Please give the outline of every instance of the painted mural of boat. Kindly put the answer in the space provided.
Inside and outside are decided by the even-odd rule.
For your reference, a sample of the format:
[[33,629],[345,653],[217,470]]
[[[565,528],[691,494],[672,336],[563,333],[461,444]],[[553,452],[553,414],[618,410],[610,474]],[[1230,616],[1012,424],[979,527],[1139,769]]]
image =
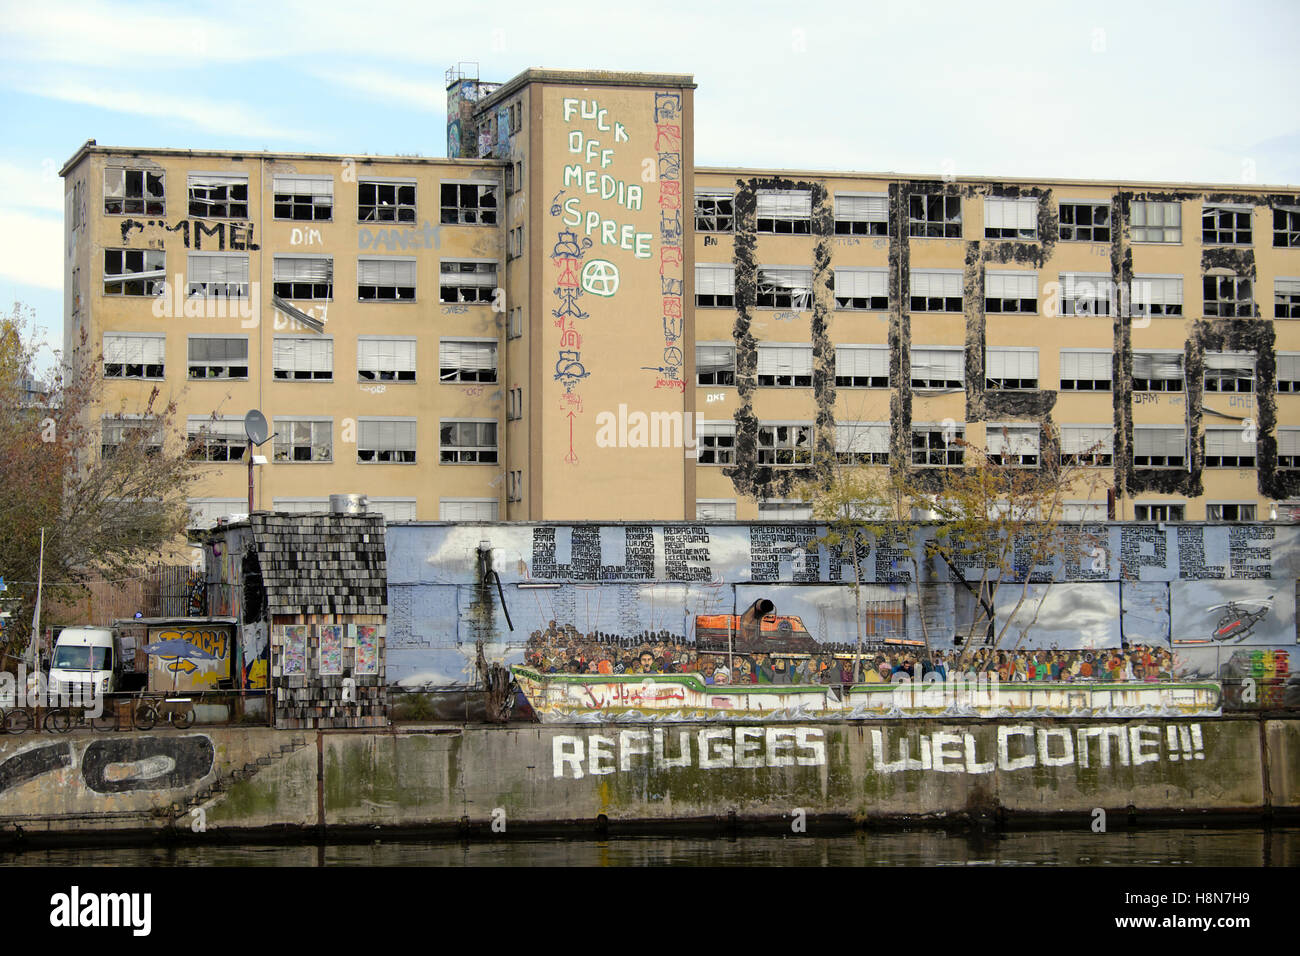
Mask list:
[[550,723],[581,721],[647,721],[853,719],[920,717],[1211,717],[1221,715],[1221,688],[1217,682],[997,682],[955,680],[846,685],[707,684],[699,674],[544,674],[531,667],[512,667],[514,679],[541,722]]

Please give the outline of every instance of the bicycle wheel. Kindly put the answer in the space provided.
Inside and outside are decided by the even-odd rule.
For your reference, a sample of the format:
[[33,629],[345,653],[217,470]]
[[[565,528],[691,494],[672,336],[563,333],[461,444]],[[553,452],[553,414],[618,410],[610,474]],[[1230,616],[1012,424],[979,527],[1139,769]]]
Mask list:
[[158,717],[156,709],[150,704],[145,703],[138,706],[133,714],[133,723],[136,729],[145,731],[150,730],[156,725]]
[[187,711],[174,713],[170,719],[173,726],[177,729],[187,729],[194,723],[195,715],[192,709]]
[[98,731],[112,731],[117,729],[118,723],[116,711],[107,709],[98,716],[92,717],[90,721],[93,730]]
[[44,728],[47,732],[68,733],[71,729],[73,721],[71,710],[65,708],[57,708],[48,713],[44,721]]
[[4,718],[4,728],[7,733],[21,734],[30,729],[32,721],[31,716],[27,710],[21,708],[7,712]]

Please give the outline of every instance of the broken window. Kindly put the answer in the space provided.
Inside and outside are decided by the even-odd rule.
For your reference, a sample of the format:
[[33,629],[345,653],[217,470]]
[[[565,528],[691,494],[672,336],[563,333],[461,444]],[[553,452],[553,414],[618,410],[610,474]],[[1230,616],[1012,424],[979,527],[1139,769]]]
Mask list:
[[1162,316],[1180,316],[1184,315],[1183,298],[1183,277],[1171,275],[1135,275],[1131,283],[1131,314],[1135,316],[1157,317]]
[[890,352],[887,346],[838,345],[835,350],[835,382],[838,387],[867,388],[890,388],[889,365]]
[[333,179],[328,177],[277,175],[273,177],[273,215],[276,220],[307,221],[332,221],[333,189]]
[[249,270],[249,256],[245,254],[211,253],[190,253],[188,257],[188,272],[187,295],[215,298],[247,299],[250,291]]
[[1109,316],[1113,314],[1113,301],[1111,277],[1107,274],[1062,273],[1060,277],[1061,281],[1061,316]]
[[1203,208],[1202,221],[1202,239],[1204,244],[1235,244],[1250,245],[1252,241],[1251,223],[1253,207],[1249,205],[1207,205]]
[[758,190],[757,195],[757,231],[761,233],[810,235],[812,193],[807,190]]
[[358,259],[358,298],[363,301],[414,301],[416,296],[416,259],[386,257],[375,259]]
[[715,233],[729,233],[733,231],[734,223],[734,195],[732,191],[709,190],[695,190],[695,227],[698,232]]
[[916,424],[912,425],[911,444],[911,457],[913,466],[960,466],[964,464],[964,423],[957,424],[934,424],[926,425]]
[[986,366],[985,371],[986,389],[1007,389],[1030,390],[1039,388],[1038,348],[988,347],[986,351]]
[[836,423],[836,458],[838,463],[852,465],[888,465],[890,448],[890,423],[852,421]]
[[1276,357],[1276,391],[1286,393],[1300,393],[1300,352],[1277,352]]
[[151,296],[162,294],[166,280],[165,251],[158,250],[105,249],[103,277],[105,295]]
[[417,420],[413,418],[359,418],[357,422],[357,463],[416,463]]
[[759,386],[778,387],[809,387],[812,383],[812,345],[781,345],[759,344],[757,348],[757,377]]
[[1206,521],[1256,521],[1256,505],[1252,503],[1208,503],[1206,509]]
[[734,266],[730,264],[704,263],[697,263],[695,269],[695,297],[697,307],[721,307],[730,308],[734,307]]
[[834,272],[834,291],[836,308],[848,310],[861,310],[884,311],[889,309],[888,286],[888,269],[836,268]]
[[1279,468],[1292,469],[1300,469],[1300,428],[1288,427],[1277,428],[1277,464]]
[[914,312],[959,312],[963,311],[962,272],[957,270],[913,270],[910,275],[910,310]]
[[157,419],[150,417],[128,414],[103,416],[101,420],[101,457],[106,458],[111,457],[120,450],[127,448],[145,455],[157,454],[162,449],[162,436]]
[[455,340],[441,339],[439,345],[440,382],[482,383],[497,383],[497,343],[493,340]]
[[285,299],[302,300],[332,300],[332,257],[316,257],[277,255],[273,257],[273,293]]
[[1279,278],[1274,281],[1275,291],[1275,318],[1289,319],[1294,318],[1300,319],[1300,279],[1294,278]]
[[1231,274],[1211,274],[1203,277],[1204,314],[1207,317],[1249,317],[1254,314],[1253,291],[1252,280],[1248,277]]
[[522,469],[508,471],[507,480],[507,500],[511,502],[520,502],[523,498],[523,490]]
[[1176,202],[1164,202],[1134,201],[1130,208],[1130,237],[1133,242],[1181,243],[1181,205]]
[[207,174],[191,173],[188,178],[188,196],[189,216],[199,218],[230,219],[248,219],[248,179],[247,175]]
[[1107,467],[1113,464],[1114,429],[1112,425],[1062,425],[1060,435],[1060,456],[1062,464]]
[[275,462],[330,462],[332,458],[332,419],[286,418],[273,418],[274,449],[273,456]]
[[495,225],[498,220],[497,186],[493,184],[473,183],[455,183],[443,182],[441,186],[441,223],[449,224]]
[[1253,468],[1255,464],[1256,443],[1253,431],[1242,427],[1218,427],[1210,426],[1205,429],[1205,468]]
[[442,260],[440,264],[440,298],[443,303],[479,303],[492,302],[497,286],[497,263],[493,261],[459,260]]
[[1059,237],[1061,241],[1092,242],[1098,243],[1109,242],[1111,238],[1110,221],[1111,208],[1109,202],[1061,202],[1059,208]]
[[476,420],[441,420],[440,425],[440,462],[445,464],[462,463],[495,464],[498,460],[497,437],[497,425],[496,421]]
[[986,271],[985,308],[986,313],[1014,313],[1031,314],[1037,312],[1037,273],[1027,273],[996,271]]
[[735,433],[736,427],[734,421],[720,422],[697,421],[696,435],[697,447],[697,460],[700,465],[732,465],[736,464],[735,449]]
[[1134,505],[1134,521],[1185,521],[1185,505],[1181,503],[1140,503]]
[[103,338],[103,351],[104,373],[105,378],[162,379],[165,373],[165,334],[118,333],[114,334],[106,333]]
[[188,337],[188,378],[193,379],[246,379],[249,375],[248,348],[248,337],[240,335],[192,336]]
[[357,347],[358,380],[362,382],[416,382],[416,337],[359,336]]
[[915,389],[962,389],[964,385],[964,350],[960,348],[930,347],[916,347],[911,350],[911,386]]
[[769,521],[811,521],[813,517],[813,505],[800,501],[792,501],[772,499],[760,499],[758,503],[758,516],[760,520]]
[[1300,208],[1286,207],[1273,207],[1273,247],[1291,248],[1300,247]]
[[1204,356],[1204,392],[1227,392],[1248,393],[1254,391],[1256,357],[1254,352],[1227,352],[1207,351]]
[[724,385],[729,386],[735,384],[735,347],[731,345],[710,343],[697,343],[696,348],[696,372],[698,385]]
[[1183,426],[1134,425],[1133,430],[1133,462],[1135,467],[1150,468],[1187,468],[1187,436]]
[[1060,354],[1060,389],[1079,391],[1110,391],[1112,387],[1112,356],[1110,350],[1061,349]]
[[758,273],[756,306],[780,309],[805,310],[811,307],[812,287],[812,269],[786,268],[760,267]]
[[1038,213],[1039,203],[1037,198],[1029,197],[1011,199],[989,197],[984,199],[985,231],[985,238],[1018,239],[1036,239],[1038,234]]
[[913,237],[962,238],[962,233],[960,197],[954,196],[919,194],[910,194],[909,199],[909,235]]
[[778,467],[808,465],[813,462],[812,425],[805,423],[760,423],[758,428],[757,445],[758,464]]
[[279,381],[330,381],[333,377],[333,338],[318,336],[291,336],[275,335],[273,341],[273,377]]
[[1040,427],[1036,424],[1026,425],[1022,424],[989,422],[986,426],[986,449],[989,460],[995,464],[1022,467],[1038,467],[1039,461]]
[[1184,353],[1171,351],[1134,350],[1132,356],[1132,390],[1140,392],[1153,391],[1182,392],[1184,388]]
[[[106,167],[104,171],[104,202],[106,215],[165,215],[165,186],[164,173],[160,171],[114,167]],[[81,205],[74,202],[74,213],[79,215]]]
[[362,181],[358,183],[358,219],[362,222],[416,222],[416,184],[414,180],[387,180],[383,181]]
[[243,460],[249,443],[244,426],[244,419],[239,417],[214,419],[209,416],[188,416],[187,421],[187,437],[190,443],[189,450],[191,457],[204,461],[215,462],[237,462]]
[[697,499],[696,508],[696,521],[717,520],[736,520],[736,501],[732,499]]
[[887,194],[849,194],[837,193],[834,200],[835,232],[839,235],[885,236],[889,234]]

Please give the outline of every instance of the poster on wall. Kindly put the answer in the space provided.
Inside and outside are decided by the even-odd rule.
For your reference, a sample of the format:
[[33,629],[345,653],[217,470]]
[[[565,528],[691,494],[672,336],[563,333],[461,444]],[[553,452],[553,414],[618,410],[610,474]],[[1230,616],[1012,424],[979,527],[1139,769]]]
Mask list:
[[1174,645],[1283,645],[1296,643],[1295,597],[1294,588],[1280,587],[1265,579],[1221,579],[1217,580],[1175,581],[1169,586]]
[[357,675],[373,675],[378,674],[378,649],[377,628],[372,625],[357,625],[356,671]]
[[319,628],[320,646],[320,674],[324,676],[329,675],[341,675],[343,670],[343,625],[324,625]]
[[284,667],[283,672],[285,676],[306,674],[306,648],[309,631],[309,625],[287,625],[284,630]]

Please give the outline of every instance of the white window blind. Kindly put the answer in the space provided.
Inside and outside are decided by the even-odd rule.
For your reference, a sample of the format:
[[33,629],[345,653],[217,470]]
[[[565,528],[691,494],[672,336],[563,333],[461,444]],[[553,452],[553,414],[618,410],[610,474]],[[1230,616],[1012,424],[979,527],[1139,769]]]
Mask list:
[[359,337],[358,342],[358,370],[376,373],[383,371],[390,372],[415,372],[416,360],[416,343],[414,339]]
[[1134,456],[1140,456],[1186,458],[1186,431],[1180,426],[1171,427],[1155,426],[1134,426]]
[[696,513],[696,520],[736,520],[736,502],[732,500],[697,500]]
[[117,335],[105,333],[104,338],[104,364],[139,365],[163,365],[165,353],[165,335],[153,336]]
[[328,511],[329,498],[295,497],[278,497],[273,499],[273,507],[275,511],[298,514]]
[[1037,349],[1028,349],[989,347],[986,351],[986,378],[1037,379],[1039,374]]
[[889,377],[889,351],[887,346],[867,346],[841,345],[835,349],[836,365],[835,377]]
[[1183,305],[1183,277],[1176,277],[1145,275],[1134,275],[1131,287],[1131,297],[1134,305]]
[[1300,428],[1279,428],[1277,432],[1278,456],[1300,456]]
[[416,450],[416,424],[415,420],[393,419],[359,419],[358,424],[358,447],[362,449],[373,449],[392,450],[397,449]]
[[207,188],[223,186],[246,184],[249,180],[247,175],[205,173],[203,174],[189,174],[188,179],[189,188]]
[[[884,269],[849,269],[837,268],[834,272],[834,289],[836,298],[888,298],[888,272]],[[958,291],[950,294],[960,294],[960,282],[958,282]]]
[[333,340],[317,337],[296,337],[276,336],[273,341],[273,367],[275,371],[296,372],[331,372],[333,364]]
[[304,258],[275,256],[273,260],[273,282],[332,283],[332,258]]
[[1206,351],[1204,355],[1204,368],[1214,370],[1231,370],[1240,373],[1241,377],[1251,377],[1254,373],[1256,357],[1254,352],[1228,352]]
[[985,294],[987,298],[1016,299],[1026,299],[1037,298],[1037,275],[1032,273],[1016,273],[996,271],[987,271],[986,276],[986,285]]
[[1040,426],[990,422],[986,426],[986,440],[987,450],[990,455],[1038,455]]
[[758,350],[757,375],[797,375],[810,376],[812,372],[812,346],[780,346],[759,344]]
[[701,344],[696,346],[696,364],[697,374],[714,373],[725,370],[732,370],[734,363],[734,346]]
[[188,255],[188,280],[191,286],[197,283],[221,283],[247,285],[249,281],[249,257],[245,255],[231,255],[192,253]]
[[274,193],[319,197],[332,201],[333,193],[333,180],[329,178],[320,178],[304,176],[278,175],[273,177],[273,189]]
[[1061,380],[1084,380],[1089,381],[1110,380],[1112,371],[1112,360],[1110,351],[1070,351],[1062,350],[1060,354]]
[[721,264],[701,264],[697,263],[695,269],[696,295],[734,295],[734,266]]
[[868,422],[836,422],[836,444],[835,449],[837,453],[856,453],[861,454],[886,453],[890,452],[890,427],[888,423]]
[[770,286],[776,290],[797,295],[810,295],[812,283],[812,270],[801,268],[787,268],[759,267],[759,280],[760,286]]
[[439,346],[441,368],[454,368],[470,371],[493,370],[497,365],[497,354],[496,343],[489,342],[457,341],[441,340]]
[[915,297],[960,297],[962,293],[962,275],[957,272],[947,272],[916,270],[911,273],[911,295]]
[[1082,454],[1095,448],[1100,454],[1113,454],[1113,446],[1114,430],[1113,426],[1099,425],[1061,425],[1060,451],[1064,454]]
[[1225,456],[1230,457],[1255,455],[1255,443],[1244,441],[1243,436],[1246,432],[1239,428],[1207,427],[1205,431],[1205,453],[1207,457],[1218,456]]
[[1281,381],[1295,381],[1300,380],[1300,353],[1294,352],[1278,352],[1276,358],[1276,380]]
[[415,498],[382,498],[368,497],[367,502],[368,510],[378,512],[383,515],[386,522],[390,523],[400,521],[413,521],[417,519],[417,503]]
[[494,500],[452,499],[444,498],[439,501],[439,520],[450,521],[496,521],[498,517],[498,502]]
[[358,284],[364,286],[394,286],[405,287],[414,286],[416,282],[416,262],[412,260],[372,259],[358,259]]
[[848,196],[836,195],[835,200],[835,218],[839,220],[877,222],[886,222],[888,218],[888,199],[886,195],[872,196]]
[[964,357],[963,351],[958,349],[913,348],[911,358],[911,373],[913,379],[938,379],[964,381],[963,363]]
[[1284,295],[1300,295],[1300,279],[1290,278],[1275,278],[1275,294]]
[[777,191],[759,190],[756,199],[756,216],[763,218],[809,218],[811,214],[811,192],[806,190],[781,190]]
[[1155,380],[1174,380],[1183,378],[1183,353],[1162,351],[1140,351],[1134,350],[1132,360],[1132,375],[1134,379]]
[[1002,198],[985,198],[985,227],[993,229],[1010,229],[1036,231],[1037,225],[1038,199],[1030,197],[1014,199]]
[[232,518],[243,519],[247,517],[248,508],[246,498],[200,498],[186,500],[190,513],[189,528],[212,528],[219,519]]

